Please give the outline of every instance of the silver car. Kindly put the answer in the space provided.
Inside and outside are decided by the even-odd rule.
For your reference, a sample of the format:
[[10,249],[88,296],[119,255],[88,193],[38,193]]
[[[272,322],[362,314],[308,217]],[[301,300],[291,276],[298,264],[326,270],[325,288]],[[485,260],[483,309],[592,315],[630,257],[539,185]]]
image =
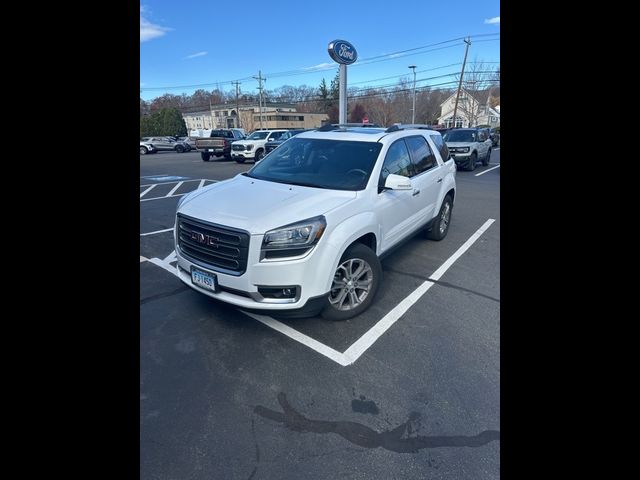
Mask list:
[[159,151],[175,151],[179,153],[182,153],[191,149],[188,145],[183,142],[170,139],[167,137],[155,136],[157,137],[145,137],[140,139],[140,154],[144,155],[148,153],[155,153]]
[[482,128],[465,128],[461,129],[454,129],[449,131],[442,136],[452,157],[459,168],[464,168],[471,171],[475,170],[478,160],[481,160],[484,166],[488,165],[490,160],[492,143],[488,133],[488,129]]

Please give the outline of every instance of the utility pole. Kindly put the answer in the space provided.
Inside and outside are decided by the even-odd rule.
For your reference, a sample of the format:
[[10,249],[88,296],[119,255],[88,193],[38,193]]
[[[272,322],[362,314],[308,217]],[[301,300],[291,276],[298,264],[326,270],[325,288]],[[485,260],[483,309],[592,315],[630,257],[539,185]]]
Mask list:
[[414,77],[413,86],[413,99],[412,118],[412,124],[415,124],[415,112],[416,92],[416,73],[415,71],[416,65],[411,65],[407,68],[409,68],[413,70],[413,79]]
[[261,76],[261,72],[259,69],[259,73],[258,77],[254,76],[253,77],[253,78],[258,80],[259,82],[259,98],[260,120],[260,128],[263,129],[263,110],[262,106],[263,102],[263,95],[262,93],[263,89],[262,82],[267,80]]
[[468,49],[471,43],[468,36],[464,41],[466,45],[465,53],[462,67],[461,74],[455,101],[453,117],[453,128],[457,127],[456,126],[456,119],[458,103],[462,83],[463,79],[464,71],[467,57]]
[[241,119],[239,109],[239,102],[238,98],[239,94],[239,85],[242,83],[238,81],[234,82],[230,82],[236,86],[236,113],[238,121],[238,128],[241,128]]

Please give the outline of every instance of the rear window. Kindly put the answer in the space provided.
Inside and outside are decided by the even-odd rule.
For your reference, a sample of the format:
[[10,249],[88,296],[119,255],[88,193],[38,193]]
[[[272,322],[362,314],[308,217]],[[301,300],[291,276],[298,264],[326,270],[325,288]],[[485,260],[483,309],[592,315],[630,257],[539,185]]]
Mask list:
[[219,130],[212,130],[210,136],[211,137],[233,138],[233,134],[231,131]]

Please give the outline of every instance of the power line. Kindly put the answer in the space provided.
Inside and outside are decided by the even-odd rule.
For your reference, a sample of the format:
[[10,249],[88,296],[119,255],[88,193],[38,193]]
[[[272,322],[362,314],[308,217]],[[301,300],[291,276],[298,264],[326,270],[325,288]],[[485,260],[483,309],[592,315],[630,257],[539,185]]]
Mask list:
[[[366,65],[383,61],[387,61],[408,56],[432,52],[433,51],[454,47],[460,44],[459,43],[429,50],[422,52],[418,52],[406,55],[401,55],[404,53],[427,48],[453,42],[458,42],[466,37],[460,37],[453,39],[422,46],[390,53],[378,56],[362,59],[350,66]],[[317,73],[330,70],[334,70],[338,67],[333,65],[329,67],[320,69],[310,69],[306,68],[265,74],[273,78]],[[141,90],[146,91],[166,90],[184,88],[195,88],[214,85],[233,85],[233,80],[210,83],[159,87],[142,87]],[[478,34],[469,36],[472,38],[501,35],[498,33],[492,33],[488,34]],[[252,76],[246,76],[238,80],[250,80]],[[478,42],[485,41],[493,41],[500,40],[499,39],[477,40]]]

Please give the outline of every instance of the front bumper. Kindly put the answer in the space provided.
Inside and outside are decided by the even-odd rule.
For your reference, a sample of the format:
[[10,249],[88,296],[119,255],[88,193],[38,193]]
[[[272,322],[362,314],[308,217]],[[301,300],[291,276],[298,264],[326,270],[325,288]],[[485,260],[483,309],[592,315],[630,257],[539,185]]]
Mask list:
[[245,151],[241,152],[233,151],[232,149],[231,154],[232,158],[238,158],[251,159],[255,157],[255,152],[249,152]]
[[[178,276],[183,282],[197,291],[215,299],[240,307],[257,310],[276,311],[298,310],[305,306],[307,302],[327,294],[333,274],[333,261],[327,261],[328,257],[333,259],[329,244],[321,241],[304,257],[292,260],[276,261],[260,261],[260,246],[262,245],[263,235],[251,235],[246,271],[242,275],[236,276],[224,273],[214,268],[195,263],[184,255],[176,244],[175,250],[178,263]],[[216,292],[206,290],[192,283],[191,266],[200,269],[204,269],[215,273],[220,290]],[[296,298],[276,302],[272,299],[266,299],[257,291],[259,287],[274,287],[297,286],[298,292]]]

